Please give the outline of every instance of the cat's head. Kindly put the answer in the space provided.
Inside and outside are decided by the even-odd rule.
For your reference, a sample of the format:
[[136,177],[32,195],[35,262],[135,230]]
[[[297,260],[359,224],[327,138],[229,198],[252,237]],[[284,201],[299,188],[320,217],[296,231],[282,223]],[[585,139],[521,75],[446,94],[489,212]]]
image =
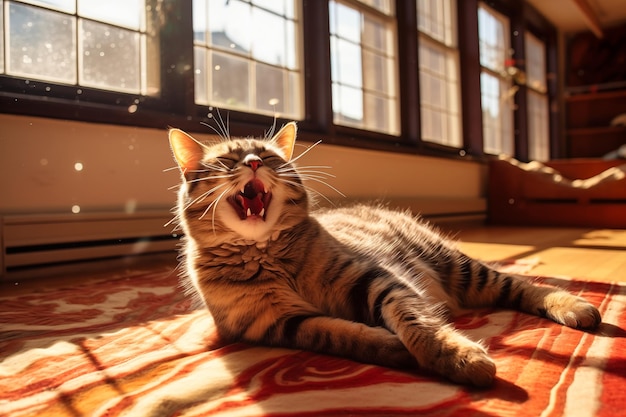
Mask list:
[[197,239],[208,233],[213,236],[227,234],[229,238],[256,241],[266,241],[277,232],[293,226],[306,217],[308,208],[307,194],[294,167],[291,163],[296,136],[296,123],[291,121],[270,139],[229,139],[207,144],[200,143],[181,130],[171,129],[169,133],[170,144],[181,173],[182,183],[179,193],[178,214],[186,227],[185,231]]

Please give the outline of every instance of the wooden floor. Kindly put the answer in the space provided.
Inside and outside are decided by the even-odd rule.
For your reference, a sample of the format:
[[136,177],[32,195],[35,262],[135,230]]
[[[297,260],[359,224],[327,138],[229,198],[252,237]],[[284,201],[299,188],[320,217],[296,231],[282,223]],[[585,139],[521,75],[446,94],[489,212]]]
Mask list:
[[548,276],[564,276],[595,281],[614,282],[626,282],[626,230],[606,229],[523,227],[482,226],[442,226],[443,229],[460,239],[460,248],[469,255],[487,261],[518,259],[530,260],[538,263],[528,274]]
[[[537,276],[563,276],[587,280],[607,282],[626,282],[626,230],[609,230],[574,228],[506,227],[496,226],[485,226],[473,224],[438,224],[442,231],[459,240],[460,249],[471,256],[486,261],[527,260],[534,265],[526,274]],[[70,285],[78,281],[95,280],[121,272],[119,268],[109,267],[105,265],[92,272],[82,271],[78,273],[41,277],[37,279],[9,279],[0,280],[0,293],[6,295],[26,293],[42,287],[48,288],[60,285]],[[172,253],[156,263],[134,265],[130,270],[136,268],[143,270],[155,267],[168,268],[174,271],[176,267],[176,254]]]

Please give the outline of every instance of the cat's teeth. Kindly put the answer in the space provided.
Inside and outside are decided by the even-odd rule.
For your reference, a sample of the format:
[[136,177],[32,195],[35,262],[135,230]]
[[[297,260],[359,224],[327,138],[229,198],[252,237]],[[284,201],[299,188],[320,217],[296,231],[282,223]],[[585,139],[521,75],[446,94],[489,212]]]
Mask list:
[[249,207],[247,210],[247,217],[250,217],[252,215],[251,210]]
[[267,187],[264,187],[264,192],[266,195],[269,191]]
[[266,209],[262,208],[259,214],[260,217],[263,217],[265,213],[265,210]]
[[245,185],[243,185],[240,190],[240,193],[243,194],[244,194],[245,189]]

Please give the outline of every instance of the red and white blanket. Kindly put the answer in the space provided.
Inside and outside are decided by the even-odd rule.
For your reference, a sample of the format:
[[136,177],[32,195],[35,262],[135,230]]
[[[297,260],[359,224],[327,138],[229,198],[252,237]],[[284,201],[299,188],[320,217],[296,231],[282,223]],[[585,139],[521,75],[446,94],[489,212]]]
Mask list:
[[481,311],[460,317],[454,324],[473,338],[486,341],[499,370],[495,387],[481,390],[454,385],[432,375],[404,372],[302,351],[223,343],[216,335],[212,319],[206,311],[191,309],[190,301],[182,295],[175,272],[162,270],[129,274],[16,296],[0,295],[0,416],[379,416],[408,415],[445,416],[621,416],[626,406],[626,286],[551,278],[541,279],[546,283],[560,285],[598,305],[604,320],[598,333],[586,333],[563,327],[544,319],[510,311]]

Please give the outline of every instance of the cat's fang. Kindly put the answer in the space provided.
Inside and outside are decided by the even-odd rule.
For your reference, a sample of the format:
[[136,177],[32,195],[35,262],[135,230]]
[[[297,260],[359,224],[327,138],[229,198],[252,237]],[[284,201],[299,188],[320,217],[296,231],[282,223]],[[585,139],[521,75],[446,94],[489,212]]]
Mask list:
[[256,177],[243,186],[240,191],[227,199],[241,220],[256,219],[260,219],[265,220],[267,208],[271,200],[271,193],[263,182]]

